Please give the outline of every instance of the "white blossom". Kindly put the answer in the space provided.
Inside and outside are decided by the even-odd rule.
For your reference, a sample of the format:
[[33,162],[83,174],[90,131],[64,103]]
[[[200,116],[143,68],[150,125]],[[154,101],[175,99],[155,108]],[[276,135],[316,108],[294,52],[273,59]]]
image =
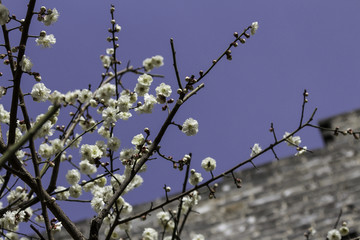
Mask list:
[[6,94],[7,90],[8,89],[2,86],[0,86],[0,99]]
[[142,234],[143,240],[158,240],[158,233],[155,229],[151,228],[145,228]]
[[183,202],[182,209],[185,213],[190,207],[192,207],[198,204],[201,199],[201,195],[197,192],[199,191],[193,191],[188,195],[183,198]]
[[40,144],[38,152],[39,153],[41,157],[48,159],[49,158],[53,155],[54,151],[53,152],[53,147],[47,144],[48,143],[43,143],[41,144]]
[[251,25],[251,34],[254,35],[258,29],[259,25],[258,26],[258,22],[253,22]]
[[344,225],[339,228],[339,233],[340,231],[341,236],[347,236],[349,233],[349,229],[346,225],[344,226]]
[[117,151],[119,148],[121,144],[120,138],[119,140],[117,137],[112,137],[108,139],[107,146],[110,150],[115,151]]
[[125,176],[123,175],[117,174],[113,174],[112,178],[111,179],[111,186],[116,190],[117,188],[118,190],[121,184],[125,179]]
[[[71,144],[70,147],[73,148],[79,148],[80,144],[82,140],[82,139],[81,135],[80,138],[78,133],[77,132],[74,139],[67,139],[66,144],[67,145]],[[74,141],[72,140],[77,139]]]
[[4,5],[0,3],[0,25],[2,25],[6,24],[9,20],[9,11]]
[[149,87],[153,81],[153,80],[152,76],[147,74],[142,74],[144,75],[140,75],[138,78],[138,83],[139,83],[144,86],[148,86]]
[[80,180],[80,172],[76,169],[71,169],[73,170],[68,170],[67,175],[66,173],[66,178],[67,182],[71,185],[73,185],[77,184]]
[[117,109],[112,107],[109,107],[102,111],[102,117],[105,122],[103,123],[106,125],[110,124],[111,123],[115,123],[119,118],[118,113],[117,115],[118,110]]
[[10,192],[7,196],[7,201],[10,203],[14,202],[14,201],[19,199],[20,201],[21,203],[21,201],[26,199],[26,190],[20,186],[17,186],[15,190],[10,191]]
[[96,97],[100,100],[108,101],[110,98],[116,94],[116,87],[115,85],[110,83],[106,83],[98,89],[96,93]]
[[143,67],[144,67],[146,71],[150,71],[155,67],[159,67],[164,65],[163,58],[162,56],[158,55],[157,55],[150,58],[146,58],[143,62]]
[[132,141],[131,142],[133,145],[138,146],[142,145],[144,143],[145,139],[143,135],[143,133],[142,135],[141,133],[133,137]]
[[341,236],[340,232],[336,229],[334,229],[330,230],[327,234],[327,240],[341,240]]
[[105,68],[109,68],[111,64],[111,57],[107,55],[101,55],[100,58],[103,64],[104,69]]
[[[122,95],[121,95],[117,101],[117,105],[118,107],[121,112],[128,112],[131,107],[133,102],[131,102],[131,98],[130,95],[124,95],[126,94]],[[137,97],[137,94],[136,95]]]
[[101,126],[98,130],[98,134],[103,137],[106,138],[110,138],[110,132],[109,128],[105,127],[106,126]]
[[69,91],[64,95],[64,99],[66,103],[72,105],[70,104],[75,104],[78,99],[78,97],[79,97],[77,92],[75,91]]
[[89,182],[85,184],[83,183],[85,182],[84,179],[82,183],[85,185],[83,185],[83,189],[86,193],[87,192],[91,191],[95,184],[94,182]]
[[138,82],[135,86],[134,90],[139,96],[143,96],[147,93],[149,92],[150,87],[148,86],[143,85],[139,83]]
[[145,100],[144,104],[143,104],[139,107],[134,110],[141,114],[144,113],[152,113],[152,110],[154,106],[157,102],[156,98],[152,95],[147,93],[144,96],[144,100]]
[[194,234],[191,239],[192,240],[205,240],[205,237],[201,234]]
[[4,123],[9,124],[10,118],[10,112],[6,111],[3,106],[4,105],[0,104],[0,122]]
[[123,149],[120,153],[120,159],[125,166],[127,162],[127,161],[131,160],[131,159],[137,152],[136,150],[131,148],[132,149]]
[[[58,186],[55,190],[55,192],[59,192],[60,193],[56,193],[56,198],[59,200],[66,200],[68,199],[70,195],[69,191],[62,191],[66,189],[66,188],[62,186]],[[61,191],[63,192],[60,192]]]
[[20,64],[21,68],[22,71],[25,72],[30,72],[32,67],[33,67],[33,63],[31,62],[30,58],[29,58],[25,55],[23,55],[23,56],[19,64]]
[[58,222],[53,225],[51,230],[55,232],[57,232],[61,231],[62,225],[62,223],[60,222]]
[[203,159],[201,163],[202,168],[206,171],[213,171],[216,167],[216,163],[215,159],[211,158],[212,157],[208,157],[204,159]]
[[50,96],[50,94],[51,90],[47,88],[46,87],[43,83],[36,83],[33,87],[31,93],[31,95],[34,101],[39,102],[43,102],[47,100]]
[[253,157],[260,153],[262,150],[259,144],[257,143],[255,143],[251,150],[250,158],[251,157]]
[[96,145],[83,144],[80,149],[80,152],[82,156],[83,161],[84,160],[89,160],[91,163],[94,159],[101,158],[103,155],[103,151]]
[[19,240],[19,237],[17,233],[13,232],[8,232],[4,235],[6,236],[6,240]]
[[157,215],[156,216],[158,220],[160,225],[162,225],[166,231],[170,231],[174,228],[175,224],[169,212],[165,212],[164,211],[157,213]]
[[17,211],[8,211],[4,213],[4,215],[0,219],[0,223],[3,228],[7,229],[14,230],[16,229],[19,222],[16,217],[17,213]]
[[90,175],[94,173],[96,173],[97,169],[96,166],[95,166],[92,164],[87,160],[82,160],[79,165],[81,173],[85,174]]
[[[106,185],[107,181],[106,177],[102,176],[104,177],[101,177],[95,180],[94,183],[97,185],[101,187],[104,187]],[[96,176],[99,177],[99,176],[100,175]]]
[[56,43],[56,39],[53,34],[49,34],[48,36],[45,32],[45,36],[41,36],[36,39],[35,42],[36,40],[37,45],[41,45],[44,48],[49,48]]
[[182,132],[186,134],[188,136],[192,136],[197,134],[198,130],[198,123],[195,119],[191,118],[187,118],[189,119],[186,119],[182,126]]
[[107,48],[106,51],[107,54],[110,55],[114,54],[114,48]]
[[164,83],[161,83],[158,87],[157,86],[155,90],[157,94],[157,95],[161,95],[165,97],[169,97],[171,94],[172,93],[171,86]]
[[286,138],[287,145],[290,146],[295,146],[295,147],[299,146],[301,142],[301,138],[298,136],[289,136],[290,134],[289,132],[285,132],[285,135],[284,133],[283,138]]
[[52,104],[59,103],[64,103],[65,95],[56,90],[54,90],[50,95],[48,99]]
[[164,58],[162,56],[158,55],[154,56],[151,58],[152,63],[154,67],[159,67],[164,65],[164,60],[163,62]]
[[52,9],[48,9],[48,14],[45,15],[43,21],[44,25],[48,26],[54,23],[58,20],[59,14],[59,13],[56,8]]
[[195,169],[191,169],[190,173],[189,182],[190,184],[194,186],[201,182],[203,179],[201,173],[196,172]]
[[115,30],[116,32],[120,32],[121,30],[121,26],[117,24],[115,26]]
[[82,187],[78,184],[74,184],[76,185],[73,185],[69,188],[69,192],[71,197],[76,198],[80,197],[82,193]]
[[94,197],[91,201],[91,207],[98,213],[102,210],[105,204],[105,203],[101,197]]
[[297,149],[297,153],[294,155],[297,156],[301,155],[307,151],[307,147],[305,145],[304,147],[300,147]]
[[78,100],[82,103],[86,103],[90,101],[92,97],[92,93],[91,91],[87,89],[82,89],[84,90],[81,90],[78,96]]

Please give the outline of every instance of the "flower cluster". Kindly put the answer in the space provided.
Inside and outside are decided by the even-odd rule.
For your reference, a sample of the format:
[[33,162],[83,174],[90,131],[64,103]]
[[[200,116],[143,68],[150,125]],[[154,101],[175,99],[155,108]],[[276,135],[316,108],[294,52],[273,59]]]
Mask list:
[[163,58],[162,56],[158,55],[157,55],[150,58],[146,58],[143,62],[143,67],[144,67],[146,71],[150,71],[154,68],[156,67],[160,67],[164,65]]
[[203,178],[201,174],[201,173],[196,172],[196,170],[195,169],[191,169],[190,172],[189,183],[194,186],[195,186],[203,180]]

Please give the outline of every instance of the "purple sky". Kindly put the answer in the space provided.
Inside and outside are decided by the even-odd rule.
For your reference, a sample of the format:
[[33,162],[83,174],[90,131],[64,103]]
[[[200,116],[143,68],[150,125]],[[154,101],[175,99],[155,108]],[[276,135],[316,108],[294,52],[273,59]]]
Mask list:
[[[343,2],[323,0],[313,1],[218,1],[212,0],[178,1],[161,0],[113,1],[104,0],[98,1],[79,0],[75,1],[38,1],[37,10],[42,5],[51,8],[57,8],[60,13],[59,21],[52,26],[46,27],[34,19],[29,33],[36,36],[42,29],[55,35],[57,42],[51,49],[40,49],[31,38],[26,54],[34,63],[33,71],[39,71],[46,86],[52,90],[56,89],[64,93],[70,90],[87,88],[88,84],[98,85],[103,68],[99,57],[111,45],[106,41],[107,29],[110,25],[109,6],[114,2],[117,23],[123,27],[119,35],[119,58],[125,65],[130,59],[133,66],[140,66],[145,58],[160,54],[165,58],[165,65],[151,72],[165,75],[165,79],[156,79],[153,88],[162,82],[172,85],[175,93],[176,81],[173,69],[169,39],[174,38],[180,76],[198,75],[199,70],[206,70],[213,59],[217,58],[233,39],[234,31],[240,32],[254,21],[259,21],[259,31],[244,44],[232,50],[233,61],[221,61],[204,81],[206,87],[182,107],[175,119],[180,125],[188,116],[199,120],[199,134],[188,138],[174,127],[170,128],[161,143],[163,152],[178,159],[189,152],[193,153],[193,167],[200,171],[200,161],[210,155],[218,162],[217,174],[248,158],[252,145],[256,142],[265,147],[271,143],[273,136],[267,131],[273,121],[279,137],[298,126],[303,92],[306,87],[310,94],[306,117],[318,106],[316,120],[358,108],[359,73],[360,54],[358,47],[360,40],[360,32],[357,25],[360,21],[359,1],[350,1]],[[182,174],[172,169],[170,164],[159,159],[148,164],[148,172],[144,174],[144,186],[124,197],[131,203],[138,203],[162,196],[164,183],[176,190],[180,188]],[[150,127],[153,137],[167,115],[158,108],[153,115],[136,115],[127,122],[121,123],[116,133],[122,141],[122,147],[131,147],[131,137],[143,131],[143,127]],[[322,147],[322,141],[317,130],[309,129],[301,133],[303,144],[312,149]],[[3,4],[20,18],[24,17],[27,1],[15,1],[3,0]],[[26,75],[23,79],[24,92],[29,91],[35,81]],[[276,152],[282,157],[295,153],[294,149],[283,146]],[[129,74],[125,78],[124,84],[130,88],[134,86],[137,76]],[[72,211],[70,218],[78,220],[95,214],[90,210],[86,216]],[[257,163],[274,159],[270,153],[261,157]],[[45,109],[32,109],[33,118]],[[1,103],[8,106],[9,102],[2,99]],[[208,179],[209,174],[202,173]],[[70,111],[63,108],[63,113]]]

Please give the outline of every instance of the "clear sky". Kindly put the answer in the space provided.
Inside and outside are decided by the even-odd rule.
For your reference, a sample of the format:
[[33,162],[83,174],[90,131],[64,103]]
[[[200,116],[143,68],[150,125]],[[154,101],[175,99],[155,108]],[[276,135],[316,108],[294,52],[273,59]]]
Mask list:
[[[133,66],[141,66],[143,59],[159,54],[164,57],[165,65],[151,73],[163,74],[165,79],[156,79],[155,87],[162,81],[173,86],[176,92],[176,81],[173,69],[169,38],[174,39],[181,79],[193,74],[198,76],[199,70],[207,70],[213,59],[217,58],[233,39],[234,31],[240,32],[254,21],[259,21],[259,31],[244,44],[232,50],[233,61],[221,61],[204,81],[206,87],[184,105],[175,119],[180,125],[188,116],[199,120],[199,134],[188,138],[174,127],[166,134],[161,144],[164,153],[178,159],[189,152],[193,153],[193,167],[201,171],[200,163],[203,158],[210,156],[216,159],[218,164],[215,175],[248,158],[255,141],[265,148],[272,142],[272,135],[267,131],[272,121],[279,136],[298,127],[304,88],[310,93],[306,110],[307,117],[317,107],[315,121],[360,107],[359,98],[360,53],[358,46],[360,41],[359,12],[360,2],[355,0],[343,1],[324,0],[312,1],[274,1],[203,0],[189,1],[154,0],[92,1],[87,0],[65,1],[48,0],[37,2],[37,10],[42,4],[49,8],[57,8],[60,13],[59,21],[52,26],[46,27],[34,19],[29,33],[37,36],[42,29],[55,35],[57,42],[51,49],[40,49],[33,40],[29,40],[27,54],[34,63],[33,71],[41,72],[43,81],[48,88],[65,93],[70,90],[86,88],[90,82],[95,87],[100,80],[100,75],[104,71],[99,57],[110,45],[106,40],[110,20],[109,7],[114,3],[117,23],[123,28],[119,35],[119,58],[125,67],[129,60]],[[148,172],[144,174],[144,186],[125,197],[131,203],[138,203],[162,196],[164,183],[179,190],[182,180],[181,175],[171,168],[170,164],[159,159],[148,164]],[[123,147],[131,147],[131,138],[149,126],[154,136],[167,114],[158,110],[154,114],[137,116],[120,126],[117,135],[121,139]],[[322,141],[317,130],[309,128],[300,134],[304,144],[310,149],[322,147]],[[27,1],[2,0],[4,5],[20,18],[24,17]],[[279,156],[284,157],[295,153],[294,149],[281,146],[277,152]],[[35,82],[31,77],[24,77],[24,92],[29,91]],[[76,219],[91,216],[96,212],[87,211],[88,216],[73,210],[69,217]],[[125,75],[125,84],[132,87],[137,79],[136,75]],[[272,160],[274,156],[270,153],[261,157],[256,163]],[[34,108],[32,118],[45,109]],[[203,172],[205,178],[211,177]]]

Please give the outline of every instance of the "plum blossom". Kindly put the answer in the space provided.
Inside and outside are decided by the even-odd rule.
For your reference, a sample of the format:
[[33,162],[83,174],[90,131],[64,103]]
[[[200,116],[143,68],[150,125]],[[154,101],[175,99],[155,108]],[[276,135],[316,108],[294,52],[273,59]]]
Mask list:
[[107,55],[101,55],[100,58],[103,64],[104,69],[105,68],[109,68],[111,64],[111,57]]
[[295,147],[299,146],[301,142],[301,138],[298,136],[289,136],[290,134],[289,132],[285,132],[285,135],[284,133],[283,138],[286,138],[287,145],[290,146],[295,146]]
[[258,26],[258,22],[253,22],[251,25],[251,34],[254,35],[258,29],[259,25]]
[[157,240],[158,238],[158,233],[155,229],[151,228],[145,228],[142,234],[143,240]]
[[144,67],[146,71],[150,71],[155,67],[159,67],[164,65],[163,58],[162,56],[158,55],[157,55],[150,58],[146,58],[143,62],[143,67]]
[[336,229],[334,229],[330,230],[327,234],[327,239],[330,240],[341,240],[341,236],[340,232]]
[[196,234],[192,235],[192,236],[191,240],[205,240],[205,237],[201,234]]
[[172,217],[169,212],[162,211],[162,212],[157,213],[157,215],[156,216],[160,224],[163,226],[166,231],[170,231],[174,228],[175,224],[172,218]]
[[84,174],[90,175],[94,173],[96,173],[97,169],[96,166],[95,166],[92,164],[87,160],[82,160],[79,165],[80,169],[80,172]]
[[137,135],[133,137],[133,138],[131,142],[133,145],[138,146],[143,144],[145,140],[144,135],[143,137],[143,133],[142,135],[141,133]]
[[2,25],[6,24],[9,20],[9,11],[2,3],[1,5],[1,0],[0,3],[0,25]]
[[20,64],[21,68],[22,71],[25,72],[30,72],[32,67],[33,67],[33,64],[29,58],[25,55],[23,55],[22,59],[19,64]]
[[142,74],[144,75],[140,75],[138,78],[138,83],[140,83],[142,85],[146,86],[150,86],[153,81],[153,79],[150,75],[146,74]]
[[196,172],[195,169],[191,169],[190,173],[189,182],[190,184],[194,186],[201,182],[203,179],[201,175],[201,173]]
[[303,147],[301,147],[297,148],[297,150],[298,152],[294,155],[297,156],[301,155],[307,151],[307,147],[305,146]]
[[250,158],[251,157],[253,157],[260,153],[262,150],[259,144],[257,143],[255,143],[251,150]]
[[74,184],[76,185],[72,185],[69,189],[69,193],[71,197],[76,198],[80,197],[82,193],[82,187],[78,184]]
[[71,185],[73,185],[77,184],[80,180],[80,172],[76,169],[71,169],[73,170],[68,170],[67,175],[66,173],[66,178],[67,182]]
[[148,87],[150,86],[146,86],[139,83],[138,82],[135,86],[134,90],[139,96],[143,96],[147,93],[148,93],[150,88]]
[[213,171],[216,167],[216,163],[215,159],[211,158],[212,157],[208,157],[204,159],[203,159],[201,164],[202,168],[206,171]]
[[152,113],[152,110],[154,106],[157,102],[156,98],[152,95],[147,93],[144,96],[145,103],[141,105],[142,106],[136,108],[135,111],[141,114],[144,113]]
[[36,83],[33,87],[31,93],[31,95],[34,101],[39,102],[43,102],[47,100],[50,96],[50,94],[51,90],[47,88],[46,87],[43,83]]
[[44,16],[43,22],[45,26],[48,26],[54,23],[58,20],[59,14],[59,13],[56,8],[52,9],[48,9],[47,11],[47,15]]
[[5,123],[7,123],[8,124],[10,120],[10,112],[6,111],[3,106],[4,105],[0,104],[0,122]]
[[197,134],[198,130],[198,123],[195,119],[191,118],[187,118],[189,119],[186,119],[182,126],[182,132],[186,134],[188,136],[192,136]]
[[59,192],[56,194],[56,198],[59,200],[66,200],[68,199],[70,195],[69,191],[64,191],[66,188],[62,186],[58,186],[55,190],[55,192]]
[[171,86],[164,83],[162,83],[155,89],[156,93],[158,102],[161,104],[165,103],[167,97],[170,97],[171,93],[172,93]]
[[47,35],[45,31],[42,31],[40,35],[40,37],[35,40],[37,44],[37,45],[41,45],[44,48],[49,48],[56,43],[56,39],[53,34],[51,34]]

